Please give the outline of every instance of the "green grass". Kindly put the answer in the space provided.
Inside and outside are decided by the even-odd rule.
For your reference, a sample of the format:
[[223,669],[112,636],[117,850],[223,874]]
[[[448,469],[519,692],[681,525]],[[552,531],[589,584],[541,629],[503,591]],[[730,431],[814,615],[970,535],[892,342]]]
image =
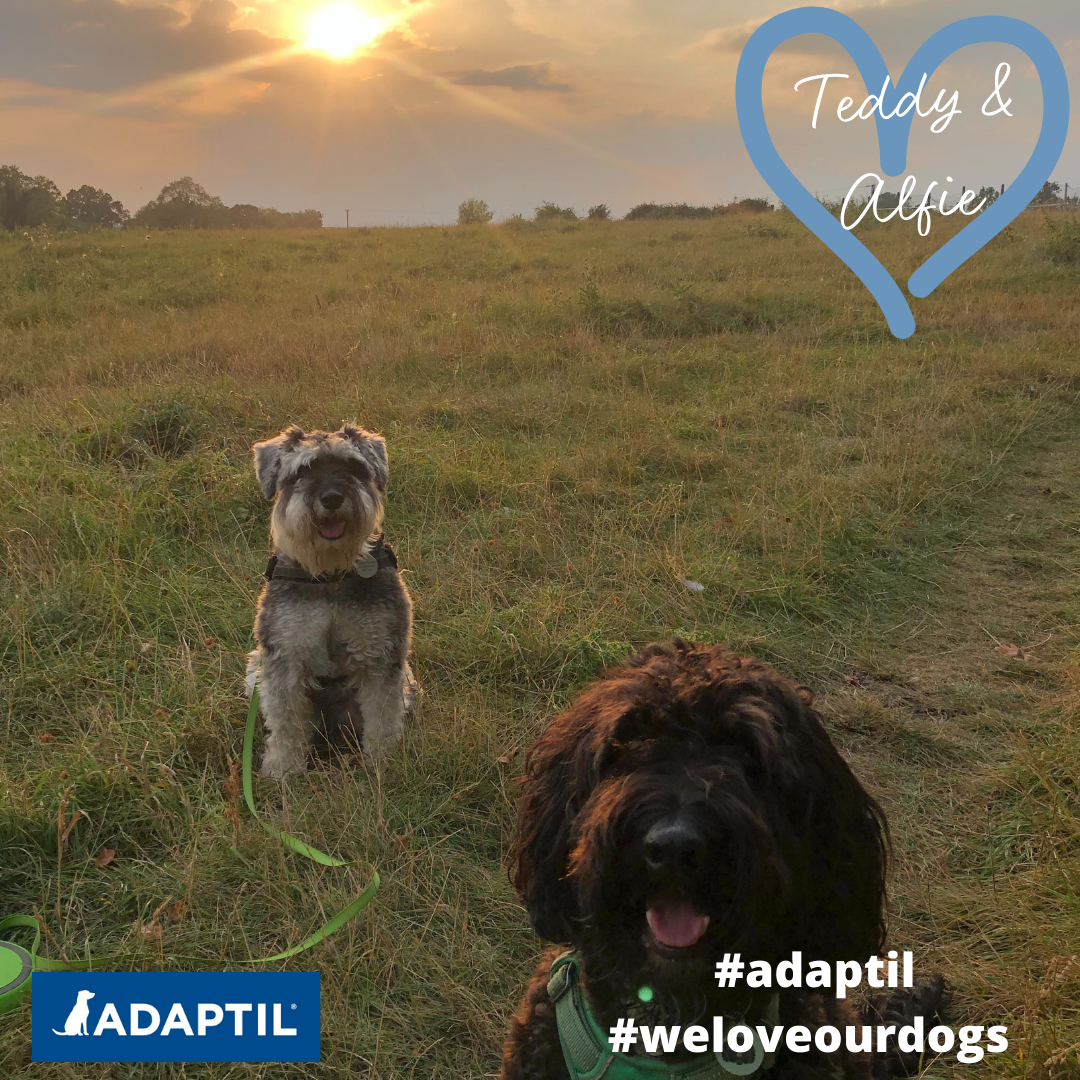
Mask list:
[[[0,241],[0,913],[35,912],[47,927],[47,956],[115,955],[118,968],[215,970],[294,945],[355,896],[377,867],[384,883],[372,907],[339,934],[284,966],[324,973],[321,1066],[48,1066],[29,1063],[29,1011],[0,1019],[0,1072],[21,1077],[264,1076],[493,1077],[504,1030],[538,950],[504,869],[521,757],[553,711],[628,647],[677,633],[751,650],[816,688],[835,737],[888,808],[896,842],[892,945],[916,950],[919,968],[946,970],[972,1022],[1010,1024],[1011,1051],[980,1066],[981,1075],[1066,1080],[1080,1075],[1080,806],[1075,655],[1080,391],[1077,270],[1047,257],[1037,215],[1026,215],[914,309],[920,330],[898,343],[861,285],[791,217],[776,218],[300,233],[100,234]],[[268,512],[250,466],[250,444],[289,424],[334,428],[346,418],[386,434],[392,462],[386,527],[416,601],[415,667],[426,696],[401,750],[378,775],[357,760],[324,763],[288,788],[259,781],[255,794],[268,820],[357,865],[329,871],[287,854],[241,810],[236,773],[242,740],[242,663],[265,559]],[[867,231],[872,248],[902,281],[954,227],[937,221],[925,241],[903,225]],[[996,654],[994,642],[1020,644],[1028,660]]]

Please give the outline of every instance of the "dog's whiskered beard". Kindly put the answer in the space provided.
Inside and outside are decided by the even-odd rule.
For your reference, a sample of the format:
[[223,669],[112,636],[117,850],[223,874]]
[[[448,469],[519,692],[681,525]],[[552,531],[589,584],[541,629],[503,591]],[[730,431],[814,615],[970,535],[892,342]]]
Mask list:
[[[381,527],[383,503],[376,490],[350,476],[341,474],[332,469],[312,469],[281,485],[271,519],[271,536],[276,549],[281,553],[296,560],[307,573],[315,575],[349,570],[362,552],[364,543]],[[327,489],[332,489],[336,496],[324,502]]]
[[656,1022],[686,1022],[707,1007],[720,1008],[734,995],[720,990],[714,978],[715,963],[727,952],[740,952],[748,959],[770,959],[775,947],[775,931],[787,899],[787,871],[768,821],[735,762],[688,768],[683,764],[643,768],[601,782],[577,817],[569,876],[577,903],[580,931],[576,939],[592,987],[650,985],[656,1003],[648,1010]]

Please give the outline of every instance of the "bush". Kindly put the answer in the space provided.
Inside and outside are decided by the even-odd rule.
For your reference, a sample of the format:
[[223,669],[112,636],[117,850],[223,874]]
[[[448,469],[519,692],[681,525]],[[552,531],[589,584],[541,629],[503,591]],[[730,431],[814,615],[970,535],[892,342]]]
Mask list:
[[459,204],[457,224],[462,225],[486,224],[492,220],[493,213],[483,200],[469,198]]
[[759,213],[772,212],[773,208],[767,199],[763,198],[744,198],[729,204],[728,209],[733,211],[740,212]]
[[1057,215],[1057,219],[1049,214],[1044,213],[1042,228],[1044,243],[1043,253],[1049,261],[1062,265],[1074,265],[1080,262],[1080,226],[1072,214],[1064,215]]
[[611,213],[609,207],[602,203],[589,208],[587,215],[588,219],[593,220],[611,220]]
[[534,223],[520,214],[514,214],[501,223],[501,227],[508,229],[512,233],[518,233],[527,232],[535,228]]
[[535,219],[538,221],[557,220],[561,219],[578,221],[578,217],[574,209],[569,207],[563,208],[549,201],[544,201],[535,211]]
[[675,219],[690,218],[709,218],[722,215],[727,212],[726,208],[720,205],[708,206],[694,206],[684,203],[670,203],[666,204],[642,203],[632,208],[627,214],[625,220]]

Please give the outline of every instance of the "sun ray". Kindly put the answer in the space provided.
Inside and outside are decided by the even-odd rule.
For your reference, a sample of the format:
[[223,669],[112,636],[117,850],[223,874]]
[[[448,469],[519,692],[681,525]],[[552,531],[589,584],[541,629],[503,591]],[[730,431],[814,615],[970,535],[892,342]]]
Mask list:
[[[397,56],[387,55],[379,58],[413,78],[425,81],[477,111],[486,112],[514,125],[594,159],[602,161],[632,175],[649,179],[652,183],[667,186],[674,180],[671,171],[643,164],[590,143],[490,96],[479,93]],[[336,55],[321,48],[314,48],[311,41],[317,37],[313,32],[307,41],[204,69],[188,72],[123,89],[116,92],[89,96],[78,108],[91,113],[107,113],[117,108],[148,103],[177,93],[196,92],[219,80],[279,64],[313,52]],[[386,24],[364,15],[349,3],[321,10],[317,15],[349,9],[365,20],[363,33],[368,35],[364,42],[352,37],[354,51],[376,38],[387,28]],[[334,47],[343,50],[346,37]]]
[[510,123],[593,158],[614,166],[628,173],[655,182],[670,184],[674,176],[671,171],[651,167],[609,151],[579,138],[510,106],[420,67],[399,56],[388,55],[381,58],[414,78],[428,82],[475,109],[492,114]]
[[228,78],[282,63],[303,54],[307,50],[301,45],[292,45],[276,50],[260,53],[234,61],[134,85],[111,93],[95,93],[88,97],[83,107],[86,111],[106,113],[113,109],[148,103],[167,95],[186,92],[196,92],[215,82]]

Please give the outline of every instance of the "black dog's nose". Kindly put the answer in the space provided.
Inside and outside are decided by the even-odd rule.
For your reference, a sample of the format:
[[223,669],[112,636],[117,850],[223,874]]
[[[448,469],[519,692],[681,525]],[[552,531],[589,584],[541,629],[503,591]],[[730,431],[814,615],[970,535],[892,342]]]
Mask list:
[[320,493],[319,500],[321,504],[326,510],[331,511],[340,507],[344,500],[344,496],[338,491],[333,489],[329,489]]
[[705,840],[691,822],[681,816],[653,826],[644,838],[646,864],[651,871],[672,870],[692,871],[696,869],[705,849]]

